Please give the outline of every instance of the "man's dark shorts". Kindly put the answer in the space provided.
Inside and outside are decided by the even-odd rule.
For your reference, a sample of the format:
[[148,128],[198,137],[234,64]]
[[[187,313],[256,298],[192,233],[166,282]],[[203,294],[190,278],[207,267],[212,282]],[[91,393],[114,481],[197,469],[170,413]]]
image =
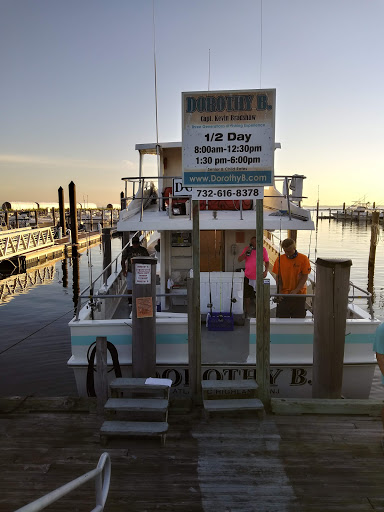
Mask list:
[[287,296],[283,297],[281,301],[277,305],[276,317],[281,318],[305,318],[306,314],[305,305],[306,297],[291,297]]
[[249,279],[246,277],[244,277],[244,298],[254,298],[255,296],[255,292],[253,288],[249,283]]

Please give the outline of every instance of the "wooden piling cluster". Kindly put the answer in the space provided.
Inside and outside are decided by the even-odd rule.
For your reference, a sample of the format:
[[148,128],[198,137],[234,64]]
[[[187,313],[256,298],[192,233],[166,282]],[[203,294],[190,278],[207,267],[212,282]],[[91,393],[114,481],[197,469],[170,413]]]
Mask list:
[[[66,233],[67,227],[67,214],[71,226],[75,226],[82,222],[82,212],[89,212],[89,219],[85,219],[85,223],[90,224],[92,230],[94,223],[100,223],[102,227],[108,222],[112,228],[114,221],[114,208],[78,208],[76,200],[76,186],[72,181],[69,185],[69,196],[70,208],[65,209],[64,196],[64,190],[60,186],[58,190],[58,204],[59,202],[58,216],[55,208],[51,208],[51,221],[44,220],[44,225],[60,226],[64,236]],[[14,228],[18,229],[22,222],[26,223],[26,219],[20,217],[20,211],[16,210],[4,211],[4,222],[7,229],[11,229],[10,213],[13,213],[15,218],[12,224]],[[28,211],[34,215],[35,227],[39,227],[42,223],[39,217],[39,213],[48,214],[48,209],[42,209],[39,208]],[[101,219],[94,219],[92,215],[93,211],[101,212]]]

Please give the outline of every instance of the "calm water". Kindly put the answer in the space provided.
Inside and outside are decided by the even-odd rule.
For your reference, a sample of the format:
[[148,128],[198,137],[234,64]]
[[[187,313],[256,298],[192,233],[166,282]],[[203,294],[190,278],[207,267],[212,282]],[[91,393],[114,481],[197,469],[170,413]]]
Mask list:
[[[15,294],[7,303],[0,303],[0,396],[20,395],[52,396],[77,395],[73,371],[67,368],[66,363],[71,354],[68,323],[73,316],[74,308],[73,271],[72,260],[57,261],[49,270],[45,270],[45,284],[36,284],[23,293]],[[367,274],[370,239],[370,226],[323,220],[319,222],[318,233],[298,232],[298,249],[312,257],[337,257],[350,258],[353,263],[351,270],[351,279],[363,289],[367,289],[368,280]],[[377,247],[374,286],[374,315],[384,321],[384,230],[380,225],[380,239]],[[87,253],[82,253],[79,264],[79,287],[82,291],[89,283],[89,274],[91,269],[94,278],[101,273],[102,255],[100,245],[91,249],[92,268],[90,269]],[[117,238],[112,241],[113,258],[121,249],[121,240]],[[44,277],[40,268],[40,276],[33,276],[37,283]],[[361,305],[366,308],[366,302]],[[283,238],[287,234],[282,232]]]

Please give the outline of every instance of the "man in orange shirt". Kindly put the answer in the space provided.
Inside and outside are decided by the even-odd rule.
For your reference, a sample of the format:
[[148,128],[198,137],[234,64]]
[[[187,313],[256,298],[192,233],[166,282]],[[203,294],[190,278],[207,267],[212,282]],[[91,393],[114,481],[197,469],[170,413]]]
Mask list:
[[[279,256],[273,267],[273,271],[276,275],[278,293],[292,295],[306,294],[306,282],[311,269],[309,259],[304,254],[298,253],[294,240],[287,238],[281,244],[285,254]],[[305,297],[284,297],[278,302],[276,316],[280,318],[304,318],[306,314],[305,307]]]

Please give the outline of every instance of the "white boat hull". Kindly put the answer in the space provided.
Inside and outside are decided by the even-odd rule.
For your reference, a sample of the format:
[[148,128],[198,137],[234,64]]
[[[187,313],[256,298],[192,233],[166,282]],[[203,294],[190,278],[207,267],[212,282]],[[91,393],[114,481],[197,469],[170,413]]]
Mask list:
[[[271,318],[270,336],[271,340],[271,396],[311,398],[312,392],[311,380],[312,374],[314,320],[310,317],[305,319],[281,319]],[[117,349],[123,376],[130,376],[132,365],[132,340],[131,320],[83,320],[71,322],[72,357],[67,363],[74,370],[79,396],[86,396],[87,351],[97,336],[105,336]],[[156,324],[156,338],[157,372],[159,377],[170,378],[174,381],[173,388],[173,395],[183,397],[189,394],[188,359],[188,324],[187,315],[179,314],[158,313]],[[343,385],[342,392],[345,398],[368,398],[376,362],[372,349],[374,334],[379,322],[368,319],[347,319],[345,343]],[[220,334],[219,341],[225,354],[224,345],[229,342],[232,346],[228,348],[226,361],[208,362],[203,362],[201,375],[203,379],[240,379],[255,378],[256,352],[256,321],[251,318],[249,326],[235,327],[238,331]],[[212,354],[205,357],[212,361],[217,351],[212,345]],[[114,378],[114,372],[109,372],[109,379]],[[240,336],[241,332],[246,332],[245,338]],[[208,355],[210,349],[206,347]]]

